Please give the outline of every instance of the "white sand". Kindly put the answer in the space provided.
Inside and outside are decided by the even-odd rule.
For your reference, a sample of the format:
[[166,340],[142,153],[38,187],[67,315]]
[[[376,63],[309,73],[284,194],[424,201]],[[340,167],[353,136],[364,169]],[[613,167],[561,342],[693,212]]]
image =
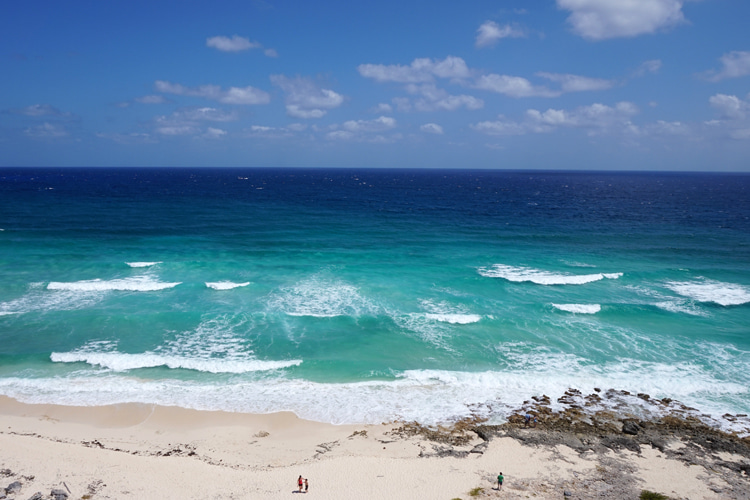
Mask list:
[[[419,457],[420,452],[433,453],[433,444],[420,438],[399,438],[388,434],[394,425],[335,426],[301,420],[292,414],[251,415],[210,412],[132,404],[90,408],[22,404],[0,396],[0,469],[9,469],[15,476],[0,478],[0,490],[16,479],[25,484],[19,498],[28,498],[37,490],[46,495],[54,488],[69,488],[72,499],[86,498],[227,499],[297,498],[296,481],[299,474],[309,479],[309,496],[322,499],[467,499],[472,488],[482,487],[486,498],[562,498],[562,489],[548,486],[563,480],[587,477],[598,466],[595,457],[582,458],[566,447],[548,448],[529,448],[510,438],[494,438],[484,454],[472,454],[467,458]],[[632,464],[639,488],[696,500],[721,498],[710,490],[705,469],[666,459],[654,450],[645,449],[641,455],[626,453],[611,455]],[[495,478],[501,470],[506,479],[503,491],[493,491]],[[35,476],[32,481],[21,476]]]

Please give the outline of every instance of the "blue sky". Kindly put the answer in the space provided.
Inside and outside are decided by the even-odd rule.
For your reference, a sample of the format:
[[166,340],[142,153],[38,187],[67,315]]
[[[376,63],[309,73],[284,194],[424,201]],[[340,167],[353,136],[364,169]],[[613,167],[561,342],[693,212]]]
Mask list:
[[0,10],[0,166],[193,166],[406,167],[543,169],[750,171],[750,3],[746,0],[652,0],[382,1],[377,2],[274,0],[207,2],[185,1],[42,1],[2,2]]

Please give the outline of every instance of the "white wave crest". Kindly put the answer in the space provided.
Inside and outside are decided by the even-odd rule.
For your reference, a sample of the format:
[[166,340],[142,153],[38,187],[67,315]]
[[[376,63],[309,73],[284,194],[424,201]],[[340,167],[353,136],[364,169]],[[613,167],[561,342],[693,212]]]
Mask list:
[[564,273],[557,273],[525,267],[510,266],[500,264],[496,264],[489,268],[482,268],[478,269],[479,274],[486,277],[498,278],[502,278],[512,282],[530,282],[542,285],[579,285],[597,281],[604,279],[616,279],[621,277],[623,273],[601,273],[582,275],[576,275]]
[[194,358],[146,352],[141,354],[130,354],[114,352],[91,352],[76,351],[63,353],[52,353],[50,357],[52,362],[69,363],[83,362],[94,366],[98,366],[119,372],[130,370],[165,366],[172,369],[186,369],[211,373],[246,373],[260,371],[276,370],[300,365],[302,360],[271,361],[252,359],[241,360],[235,359],[209,358]]
[[712,302],[724,306],[740,305],[750,302],[750,288],[739,284],[727,283],[706,279],[693,281],[679,282],[672,281],[665,283],[665,286],[680,295],[690,298],[699,302]]
[[132,268],[138,268],[149,267],[157,265],[163,263],[159,261],[160,262],[126,262],[126,264]]
[[422,316],[429,320],[454,324],[469,324],[478,322],[483,318],[479,315],[470,313],[466,307],[461,305],[452,304],[446,301],[436,301],[428,299],[422,299],[420,302],[421,306],[428,312]]
[[677,298],[666,294],[658,290],[644,286],[639,286],[632,285],[625,287],[641,296],[650,298],[645,301],[636,301],[635,304],[653,306],[672,313],[682,313],[697,316],[705,316],[708,314],[692,301],[686,298]]
[[598,304],[554,304],[553,302],[552,306],[560,310],[573,313],[584,314],[595,314],[601,311],[601,306]]
[[251,282],[237,283],[226,281],[219,282],[205,282],[206,287],[216,290],[228,290],[240,287],[248,286]]
[[474,314],[450,314],[432,313],[428,313],[424,315],[427,319],[454,324],[469,324],[479,322],[482,318],[482,316]]
[[182,282],[161,282],[149,276],[139,276],[137,277],[108,280],[102,280],[98,279],[73,282],[50,282],[47,287],[48,290],[61,290],[83,292],[129,291],[157,291],[175,287]]

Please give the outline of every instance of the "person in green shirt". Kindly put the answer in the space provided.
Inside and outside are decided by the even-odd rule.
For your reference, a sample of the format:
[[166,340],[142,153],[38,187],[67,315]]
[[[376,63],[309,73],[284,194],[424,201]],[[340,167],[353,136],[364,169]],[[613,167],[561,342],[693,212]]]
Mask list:
[[497,477],[498,485],[497,489],[500,490],[502,486],[504,479],[502,472],[500,472],[500,473]]

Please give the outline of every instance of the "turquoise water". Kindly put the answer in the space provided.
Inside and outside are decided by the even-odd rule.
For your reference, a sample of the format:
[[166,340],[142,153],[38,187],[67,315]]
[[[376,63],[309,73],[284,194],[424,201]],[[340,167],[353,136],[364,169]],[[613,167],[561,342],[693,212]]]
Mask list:
[[378,422],[396,419],[442,422],[475,413],[498,420],[531,396],[545,394],[555,399],[571,386],[585,392],[613,388],[677,399],[711,415],[750,412],[750,175],[448,171],[184,169],[0,169],[0,393],[23,401],[86,405],[137,402],[248,412],[293,411],[302,417],[327,422]]

